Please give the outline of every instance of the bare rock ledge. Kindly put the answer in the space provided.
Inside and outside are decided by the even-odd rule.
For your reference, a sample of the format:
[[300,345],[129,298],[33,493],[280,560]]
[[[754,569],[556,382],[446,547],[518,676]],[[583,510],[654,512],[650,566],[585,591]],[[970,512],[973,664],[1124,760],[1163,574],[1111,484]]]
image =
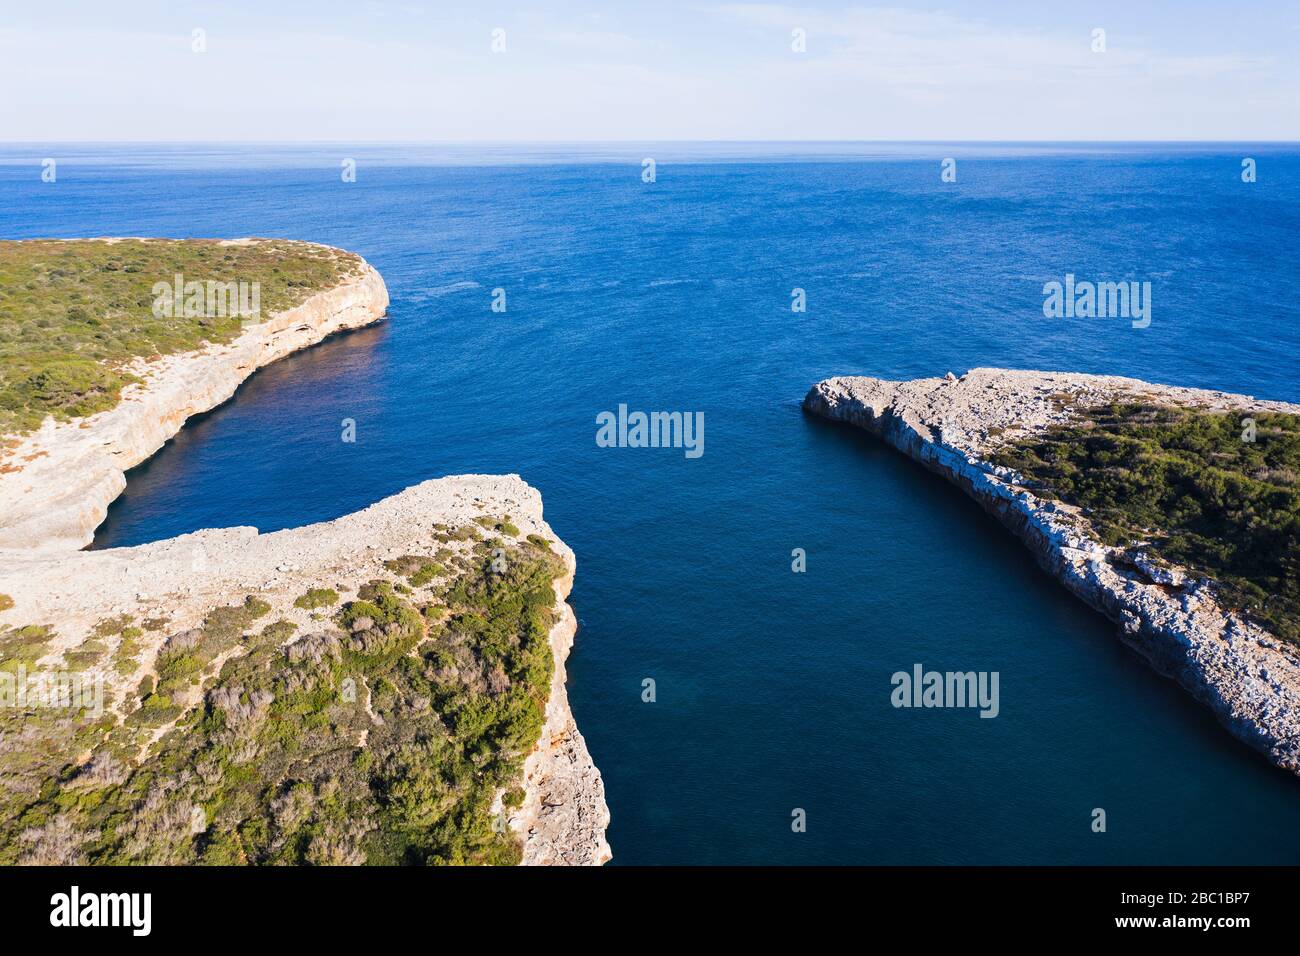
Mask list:
[[1110,559],[1119,550],[1102,545],[1079,510],[1041,498],[1016,483],[1016,475],[989,462],[987,452],[1002,442],[1034,434],[1069,417],[1052,396],[1069,393],[1073,405],[1088,407],[1122,399],[1230,411],[1272,411],[1300,414],[1300,406],[1221,392],[1156,385],[1129,378],[1053,372],[974,369],[964,375],[896,382],[864,377],[832,378],[814,385],[803,402],[807,411],[866,430],[965,491],[1026,544],[1044,569],[1082,600],[1119,626],[1121,638],[1162,674],[1173,679],[1210,710],[1232,734],[1266,756],[1274,765],[1300,775],[1300,654],[1295,647],[1214,603],[1213,588],[1184,569],[1146,569]]

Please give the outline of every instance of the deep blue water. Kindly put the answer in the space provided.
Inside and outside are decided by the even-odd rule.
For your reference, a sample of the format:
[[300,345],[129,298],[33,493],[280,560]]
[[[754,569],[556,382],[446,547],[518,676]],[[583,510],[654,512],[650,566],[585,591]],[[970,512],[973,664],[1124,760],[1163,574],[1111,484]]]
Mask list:
[[[1205,712],[1116,641],[1111,627],[1043,575],[1020,546],[958,492],[860,433],[804,417],[798,404],[812,382],[837,373],[913,377],[985,365],[1094,371],[1300,401],[1300,265],[1300,148],[1274,145],[656,145],[561,147],[241,147],[9,145],[0,148],[0,237],[283,235],[359,251],[385,275],[392,298],[389,320],[266,368],[132,475],[95,545],[130,545],[209,526],[252,524],[266,531],[339,516],[433,475],[516,471],[543,492],[548,521],[579,555],[574,602],[582,624],[570,666],[572,707],[606,780],[617,863],[1300,863],[1300,784],[1232,740]],[[1153,282],[1153,324],[1138,331],[1123,320],[1045,320],[1041,286],[1065,275]],[[1001,716],[984,721],[968,710],[894,710],[889,675],[919,662],[936,669],[1000,671]],[[596,447],[594,416],[618,406],[705,412],[705,453]],[[940,183],[939,159],[958,158],[958,183]],[[358,182],[340,182],[339,159],[358,158]],[[57,183],[40,182],[40,159],[59,158]],[[1241,157],[1258,159],[1259,182],[1240,182]],[[341,418],[357,420],[357,444],[339,442]],[[794,286],[808,290],[807,314],[789,311]],[[492,288],[507,289],[508,313],[489,311]],[[807,549],[808,573],[790,573],[793,547]],[[659,160],[657,183],[640,181],[644,156]],[[1092,808],[1107,810],[1108,832],[1090,832]],[[642,678],[657,680],[658,702],[641,703]],[[793,807],[807,810],[807,833],[790,832]]]

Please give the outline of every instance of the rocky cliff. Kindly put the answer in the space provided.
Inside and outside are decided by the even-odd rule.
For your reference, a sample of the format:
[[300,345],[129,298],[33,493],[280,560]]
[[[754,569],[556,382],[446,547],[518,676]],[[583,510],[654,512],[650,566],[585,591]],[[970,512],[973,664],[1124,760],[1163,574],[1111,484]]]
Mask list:
[[573,717],[567,697],[565,664],[576,636],[577,620],[572,608],[565,601],[574,580],[571,572],[556,582],[558,618],[549,635],[555,665],[546,712],[546,720],[538,745],[525,763],[525,802],[516,817],[510,820],[511,828],[523,838],[523,865],[601,865],[612,859],[612,852],[604,834],[610,819],[602,780]]
[[143,381],[124,388],[121,401],[109,411],[61,423],[49,417],[41,428],[10,444],[0,461],[0,547],[72,551],[89,544],[110,503],[125,489],[125,472],[152,456],[191,416],[213,408],[231,398],[239,384],[260,368],[340,331],[378,322],[388,307],[388,293],[380,275],[363,261],[358,271],[336,286],[313,295],[301,304],[248,327],[231,343],[134,363],[130,370]]
[[1065,373],[975,369],[965,375],[897,382],[863,377],[832,378],[814,385],[803,402],[806,411],[863,428],[964,490],[1027,545],[1043,567],[1073,593],[1117,624],[1123,640],[1212,711],[1228,730],[1282,768],[1300,774],[1300,654],[1296,648],[1216,603],[1213,583],[1180,568],[1150,566],[1100,542],[1081,510],[1036,496],[1013,471],[992,465],[988,454],[1002,443],[1069,421],[1072,408],[1101,406],[1112,401],[1132,401],[1223,411],[1300,413],[1300,406],[1219,392],[1156,385],[1126,378]]
[[[492,522],[509,515],[507,530],[495,532],[511,556],[539,547],[565,570],[554,582],[554,624],[548,637],[555,665],[541,738],[524,765],[525,801],[507,822],[521,838],[525,864],[601,864],[611,857],[604,833],[609,817],[601,778],[569,709],[563,672],[577,621],[565,600],[575,568],[575,557],[543,521],[541,496],[517,476],[466,475],[427,481],[338,520],[266,534],[247,527],[203,531],[132,548],[64,553],[36,550],[0,550],[0,589],[14,604],[0,615],[0,625],[38,623],[51,637],[31,667],[60,670],[93,645],[103,656],[83,666],[103,677],[110,723],[104,740],[119,741],[112,754],[135,753],[140,761],[204,699],[218,700],[213,684],[242,658],[262,653],[254,636],[229,642],[203,666],[193,687],[174,696],[182,706],[160,723],[140,720],[139,684],[160,677],[160,662],[212,626],[214,611],[252,596],[259,606],[258,623],[274,620],[279,652],[293,659],[336,633],[335,606],[321,609],[300,599],[315,589],[330,589],[344,606],[373,590],[377,581],[392,581],[392,599],[423,607],[430,635],[417,641],[411,654],[418,654],[424,641],[446,642],[454,651],[458,637],[440,631],[440,599],[483,560]],[[327,698],[331,723],[358,748],[390,732],[373,710],[365,679],[350,704],[337,686]],[[55,754],[51,767],[87,762],[91,749],[102,756],[101,729],[77,736],[81,756]],[[478,664],[463,655],[438,680],[477,681]],[[420,555],[438,559],[436,576],[404,578]],[[382,639],[369,620],[352,625],[352,643]],[[39,785],[43,777],[15,773],[6,786],[15,793]],[[389,706],[404,722],[419,714],[419,699]],[[36,748],[35,724],[15,736]]]

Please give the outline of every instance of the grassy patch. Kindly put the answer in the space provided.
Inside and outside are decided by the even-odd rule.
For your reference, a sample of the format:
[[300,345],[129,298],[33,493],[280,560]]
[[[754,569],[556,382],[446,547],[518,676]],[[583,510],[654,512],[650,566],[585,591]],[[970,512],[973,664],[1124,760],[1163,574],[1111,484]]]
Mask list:
[[30,664],[37,660],[48,652],[47,644],[53,636],[47,627],[40,625],[29,625],[17,628],[0,628],[0,669],[11,670],[18,664]]
[[139,638],[143,636],[144,632],[141,628],[133,627],[126,627],[121,632],[121,640],[115,652],[114,668],[120,675],[127,675],[134,672],[139,666],[138,658],[142,650]]
[[123,367],[132,360],[192,350],[205,344],[229,342],[242,329],[239,317],[188,316],[162,317],[154,314],[155,283],[172,283],[178,273],[187,281],[259,283],[261,317],[298,305],[316,291],[332,286],[357,266],[356,256],[304,244],[273,240],[246,246],[222,245],[216,240],[125,240],[113,243],[86,240],[0,241],[0,434],[33,430],[48,414],[64,420],[111,409],[119,400],[121,388],[135,380]]
[[76,648],[66,651],[63,656],[68,667],[75,671],[85,670],[98,664],[107,656],[107,648],[101,640],[93,639],[84,642]]
[[404,576],[411,587],[419,588],[424,586],[437,577],[445,573],[445,568],[428,557],[412,555],[404,555],[402,557],[384,562],[384,567],[391,572]]
[[91,631],[94,636],[102,638],[119,634],[132,623],[133,619],[130,615],[123,614],[116,617],[104,619],[98,622]]
[[[1300,416],[1268,413],[1221,413],[1138,404],[1117,404],[1089,410],[1081,420],[1005,446],[995,454],[995,463],[1019,469],[1041,494],[1090,509],[1089,517],[1105,544],[1126,546],[1149,541],[1153,554],[1217,581],[1221,600],[1288,641],[1300,643]],[[1255,441],[1243,440],[1243,418],[1254,419]]]
[[510,521],[510,516],[506,515],[503,519],[498,519],[487,516],[480,516],[474,520],[485,530],[500,532],[516,538],[520,535],[520,529]]
[[279,620],[269,625],[262,630],[260,636],[264,641],[278,645],[288,640],[297,630],[297,625],[287,620]]
[[294,601],[294,606],[301,609],[314,610],[318,608],[332,606],[339,602],[339,595],[335,590],[328,588],[311,588]]
[[480,540],[482,536],[478,529],[472,524],[467,524],[454,529],[439,525],[435,527],[434,539],[441,543],[472,541]]
[[[553,664],[547,639],[552,620],[553,580],[565,571],[562,562],[543,548],[524,542],[508,550],[505,573],[494,573],[489,561],[475,562],[449,586],[441,623],[432,623],[388,581],[370,581],[314,630],[277,621],[250,635],[249,624],[266,611],[256,599],[211,612],[201,628],[169,636],[156,664],[160,680],[141,682],[138,705],[124,727],[68,727],[102,768],[113,755],[131,768],[91,791],[66,764],[78,749],[66,741],[28,766],[0,752],[0,769],[13,785],[0,793],[0,864],[48,859],[55,850],[68,850],[69,861],[111,864],[512,864],[522,852],[515,836],[495,829],[490,809],[498,792],[508,807],[522,804],[522,762],[541,733]],[[245,652],[228,656],[219,675],[206,681],[201,705],[183,713],[177,697],[205,670],[212,650],[241,640]],[[141,763],[131,761],[148,733],[177,721]],[[195,808],[201,808],[205,829],[194,833]]]

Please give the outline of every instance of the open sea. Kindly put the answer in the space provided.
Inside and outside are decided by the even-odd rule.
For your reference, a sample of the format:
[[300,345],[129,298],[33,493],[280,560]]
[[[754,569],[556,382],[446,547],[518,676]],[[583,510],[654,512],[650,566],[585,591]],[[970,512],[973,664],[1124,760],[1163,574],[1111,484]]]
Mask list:
[[[255,374],[230,402],[194,421],[130,478],[94,546],[132,545],[212,526],[251,525],[267,531],[335,518],[432,476],[516,471],[543,493],[547,520],[579,556],[573,603],[582,624],[569,665],[571,705],[607,786],[615,864],[680,863],[1300,863],[1300,783],[1232,739],[1203,708],[1119,643],[1111,626],[1039,571],[1025,549],[954,488],[858,432],[804,416],[798,404],[814,381],[841,373],[910,378],[994,366],[1110,373],[1300,402],[1300,146],[1273,144],[664,144],[299,146],[5,144],[0,147],[0,237],[288,237],[329,243],[360,253],[384,275],[393,301],[386,323],[330,340]],[[1000,672],[1000,714],[892,708],[890,675],[919,663],[930,669]],[[1044,318],[1042,286],[1065,278],[1151,282],[1152,321]],[[597,447],[595,416],[619,407],[705,413],[705,451]],[[340,442],[341,419],[356,419],[357,443]],[[791,573],[793,548],[806,549],[807,573]],[[956,159],[957,182],[941,182],[942,159]],[[792,289],[806,290],[807,312],[791,312]],[[1242,182],[1242,158],[1256,160],[1257,182]],[[40,179],[45,157],[57,159],[57,182]],[[1107,832],[1092,833],[1093,808],[1106,810]],[[807,832],[791,832],[793,809],[806,811]],[[343,159],[356,159],[356,182],[340,179]],[[643,679],[656,681],[656,702],[642,702]],[[655,159],[655,182],[643,182],[643,158]],[[505,289],[507,311],[491,311],[496,288]]]

